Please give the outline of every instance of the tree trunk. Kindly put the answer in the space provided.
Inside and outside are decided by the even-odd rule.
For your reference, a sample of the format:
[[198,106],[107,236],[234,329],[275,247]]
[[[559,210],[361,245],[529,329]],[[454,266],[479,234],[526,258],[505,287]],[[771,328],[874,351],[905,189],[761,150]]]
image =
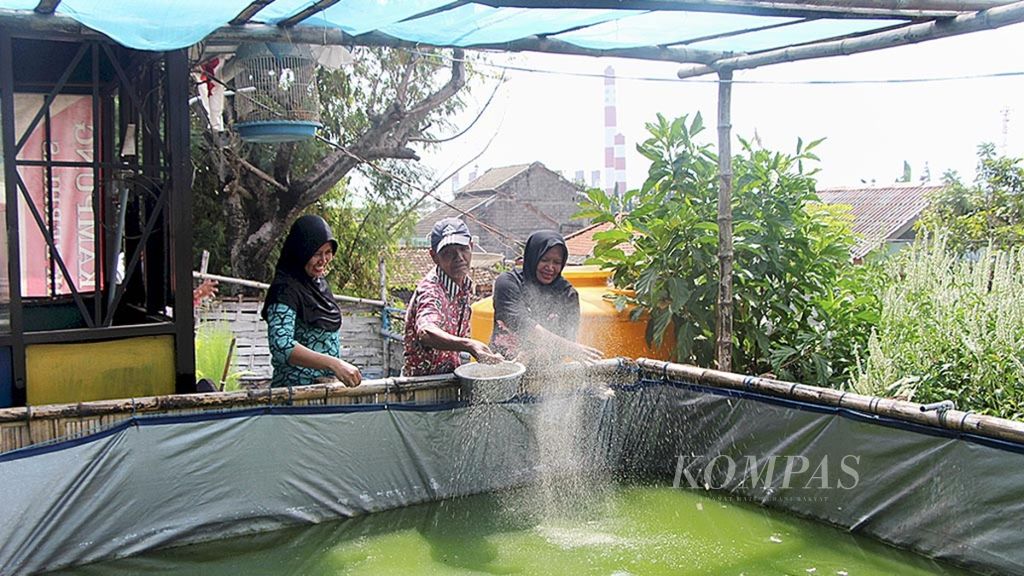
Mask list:
[[[410,94],[407,86],[398,86],[398,99],[385,107],[385,112],[371,122],[366,130],[343,145],[330,145],[327,152],[302,174],[295,174],[297,144],[280,144],[268,157],[261,160],[259,154],[268,152],[261,146],[246,145],[234,138],[221,152],[212,145],[216,139],[206,139],[211,145],[202,159],[196,164],[217,165],[214,174],[219,194],[226,255],[230,262],[230,274],[238,277],[266,281],[270,279],[274,263],[271,256],[295,219],[362,163],[391,158],[418,160],[418,155],[406,146],[411,140],[422,137],[426,118],[453,97],[465,86],[466,78],[462,50],[455,50],[449,80],[438,89],[413,102],[398,101]],[[413,74],[409,71],[401,75],[403,83],[413,82]],[[416,66],[414,58],[406,66]]]

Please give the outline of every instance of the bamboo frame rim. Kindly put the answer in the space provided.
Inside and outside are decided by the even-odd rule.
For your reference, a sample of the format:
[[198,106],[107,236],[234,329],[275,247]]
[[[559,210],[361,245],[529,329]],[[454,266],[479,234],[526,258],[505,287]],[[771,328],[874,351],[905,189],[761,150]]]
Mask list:
[[891,398],[864,395],[852,392],[754,376],[725,372],[695,366],[642,358],[635,362],[640,372],[658,377],[674,377],[683,378],[711,387],[758,392],[770,396],[891,418],[898,421],[976,435],[981,437],[1024,444],[1024,423],[988,415],[975,414],[968,410],[922,411],[923,404]]
[[[422,390],[459,388],[462,384],[453,373],[436,375],[405,377],[401,376],[366,380],[358,387],[349,387],[339,382],[319,383],[303,386],[253,389],[243,391],[164,395],[36,406],[29,406],[0,409],[0,424],[33,421],[121,414],[129,416],[183,409],[211,409],[244,408],[262,406],[286,406],[295,401],[326,400],[345,397],[370,397],[378,395],[401,394]],[[582,366],[576,363],[571,363],[542,372],[544,377],[583,373],[588,376],[609,375],[633,363],[624,359],[608,359]],[[381,404],[402,404],[406,401],[385,401]]]

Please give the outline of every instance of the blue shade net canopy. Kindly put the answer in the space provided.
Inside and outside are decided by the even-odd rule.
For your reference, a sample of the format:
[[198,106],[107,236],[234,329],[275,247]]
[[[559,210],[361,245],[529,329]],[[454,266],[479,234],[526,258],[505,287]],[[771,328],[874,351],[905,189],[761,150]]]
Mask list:
[[441,0],[167,0],[0,0],[0,23],[40,31],[49,28],[80,35],[84,26],[132,49],[155,51],[177,50],[199,44],[237,47],[236,105],[238,134],[247,141],[270,143],[312,138],[320,124],[313,59],[307,45],[359,45],[421,48],[425,46],[624,57],[687,63],[692,66],[679,71],[680,78],[796,60],[860,52],[1024,22],[1024,3],[1001,0],[803,0],[791,2],[764,2],[756,0],[500,0],[465,2]]
[[437,0],[148,0],[0,0],[0,19],[48,19],[48,25],[81,24],[133,49],[160,51],[179,49],[203,42],[277,41],[289,43],[460,47],[633,57],[743,68],[739,59],[785,49],[793,59],[811,46],[829,44],[819,57],[858,49],[849,40],[877,38],[879,48],[1010,24],[1024,20],[1022,3],[999,0],[966,0],[955,2],[939,0],[805,0],[792,2],[665,0],[527,0],[464,2]]

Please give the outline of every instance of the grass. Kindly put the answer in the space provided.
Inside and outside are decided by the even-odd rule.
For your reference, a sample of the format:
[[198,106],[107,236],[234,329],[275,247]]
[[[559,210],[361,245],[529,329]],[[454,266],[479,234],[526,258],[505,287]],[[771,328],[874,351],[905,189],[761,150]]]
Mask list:
[[232,348],[235,336],[232,331],[224,322],[203,322],[197,326],[195,341],[195,366],[197,379],[206,378],[215,383],[217,387],[224,391],[233,391],[241,389],[240,378],[248,373],[244,371],[231,372],[228,366],[227,377],[222,381]]

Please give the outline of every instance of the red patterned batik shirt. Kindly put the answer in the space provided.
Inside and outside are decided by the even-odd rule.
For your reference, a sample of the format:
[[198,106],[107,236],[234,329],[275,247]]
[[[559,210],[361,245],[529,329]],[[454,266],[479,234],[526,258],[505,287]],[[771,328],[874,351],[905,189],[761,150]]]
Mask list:
[[406,312],[404,339],[405,363],[402,375],[413,376],[450,373],[460,364],[459,351],[434,349],[423,344],[420,339],[428,326],[433,325],[453,336],[465,338],[469,333],[471,311],[470,304],[471,282],[468,276],[462,284],[458,285],[440,269],[436,268],[419,281]]

